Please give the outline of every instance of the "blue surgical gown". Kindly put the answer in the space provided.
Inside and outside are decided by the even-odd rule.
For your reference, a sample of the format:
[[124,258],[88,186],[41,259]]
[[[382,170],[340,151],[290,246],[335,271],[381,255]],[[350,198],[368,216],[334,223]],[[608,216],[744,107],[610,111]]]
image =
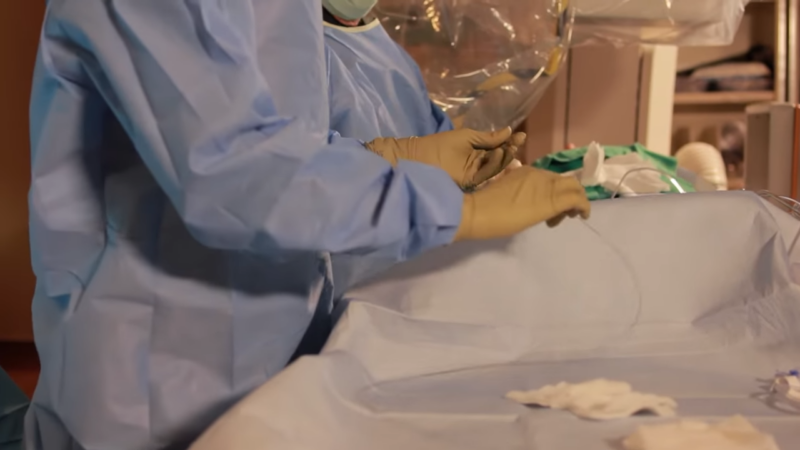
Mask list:
[[354,140],[330,132],[326,59],[319,0],[49,0],[42,30],[31,101],[32,182],[29,196],[32,257],[37,280],[33,304],[35,338],[43,369],[26,420],[26,448],[86,450],[184,448],[231,405],[282,369],[297,350],[313,315],[323,317],[333,309],[330,253],[368,253],[391,247],[402,260],[451,241],[460,220],[462,193],[444,172],[434,167],[403,161],[395,169]]
[[[343,136],[367,141],[380,137],[424,136],[453,129],[453,124],[446,114],[431,101],[419,67],[405,50],[391,39],[377,19],[358,27],[344,27],[325,23],[324,28],[328,74],[330,117],[330,128]],[[333,271],[335,283],[335,298],[340,298],[348,288],[396,263],[396,251],[391,248],[383,248],[369,254],[357,254],[340,253],[332,255]]]
[[331,128],[343,136],[368,141],[380,137],[424,136],[453,129],[453,124],[444,112],[430,100],[429,95],[418,66],[406,51],[393,41],[377,19],[363,26],[349,28],[324,23],[325,41],[327,48]]

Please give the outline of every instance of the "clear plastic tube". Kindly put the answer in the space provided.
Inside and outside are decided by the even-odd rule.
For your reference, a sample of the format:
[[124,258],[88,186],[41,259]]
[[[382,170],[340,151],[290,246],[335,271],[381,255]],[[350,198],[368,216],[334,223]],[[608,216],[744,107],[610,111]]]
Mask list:
[[630,261],[619,248],[607,239],[596,229],[587,222],[582,220],[581,223],[603,242],[606,247],[613,253],[623,265],[628,272],[636,290],[637,301],[634,314],[631,322],[627,329],[623,332],[623,337],[631,334],[639,322],[641,317],[643,306],[642,290],[640,282],[633,265]]
[[654,168],[644,167],[640,167],[626,172],[620,180],[612,194],[611,198],[616,198],[619,194],[623,187],[625,181],[628,176],[633,173],[644,171],[650,171],[657,172],[668,178],[671,184],[676,188],[678,192],[682,194],[686,192],[680,184],[677,179],[668,173],[658,169]]

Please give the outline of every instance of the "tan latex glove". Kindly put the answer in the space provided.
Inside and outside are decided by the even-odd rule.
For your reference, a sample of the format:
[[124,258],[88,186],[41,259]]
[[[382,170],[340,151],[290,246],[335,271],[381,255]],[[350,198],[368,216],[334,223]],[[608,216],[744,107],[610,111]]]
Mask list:
[[[573,209],[568,211],[563,212],[551,219],[547,220],[547,225],[552,228],[560,224],[566,217],[574,218],[580,215],[582,216],[582,211],[579,209]],[[577,181],[580,185],[580,182],[573,176],[565,176],[546,170],[535,168],[533,170],[540,172],[542,177],[548,177],[553,180],[556,180],[566,178]],[[585,197],[585,187],[582,191]],[[588,218],[588,214],[585,218],[584,219]]]
[[505,175],[514,170],[523,166],[519,160],[513,159],[503,171],[478,187],[478,189],[482,189],[501,178]]
[[422,137],[415,137],[398,139],[388,138],[378,138],[366,144],[367,148],[390,162],[394,166],[401,159],[414,161],[438,167],[446,171],[462,189],[472,188],[488,180],[501,172],[513,159],[518,149],[525,141],[525,133],[513,134],[510,128],[495,132],[481,132],[469,129],[455,130]]
[[510,172],[495,182],[489,184],[486,188],[464,196],[461,223],[456,234],[456,240],[489,239],[511,236],[541,222],[547,222],[549,226],[556,226],[566,217],[575,217],[579,215],[586,220],[589,216],[591,207],[583,187],[575,177],[563,177],[550,172],[529,167],[521,167]]

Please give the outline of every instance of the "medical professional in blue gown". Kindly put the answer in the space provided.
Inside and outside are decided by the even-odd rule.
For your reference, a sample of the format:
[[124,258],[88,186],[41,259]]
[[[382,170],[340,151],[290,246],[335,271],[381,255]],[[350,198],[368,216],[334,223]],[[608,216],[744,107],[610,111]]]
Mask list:
[[[330,128],[343,136],[367,141],[380,137],[424,136],[453,129],[453,124],[447,115],[431,101],[419,67],[406,51],[391,39],[378,20],[364,20],[378,0],[322,0],[329,90],[330,116]],[[397,262],[395,249],[384,248],[367,255],[361,254],[340,253],[332,255],[332,262],[336,299],[341,298],[348,288],[390,267]],[[512,146],[524,144],[525,134],[519,133],[514,136]],[[522,165],[515,160],[508,166],[509,170]]]
[[[454,129],[448,116],[431,101],[419,68],[407,52],[390,38],[378,20],[367,22],[363,19],[376,4],[377,0],[323,0],[323,20],[328,70],[330,128],[343,136],[367,141],[380,137],[424,136]],[[370,254],[342,253],[331,255],[336,299],[340,298],[346,290],[361,281],[390,267],[397,262],[395,249],[384,248]]]
[[453,124],[445,113],[431,101],[419,68],[409,54],[391,39],[377,19],[365,23],[364,18],[377,1],[323,0],[324,31],[329,70],[328,77],[330,89],[330,127],[342,135],[367,141],[380,137],[424,136],[453,129]]
[[510,133],[447,132],[419,138],[356,140],[330,132],[327,73],[320,0],[49,0],[38,53],[31,103],[32,184],[29,197],[32,256],[37,281],[33,304],[35,340],[43,369],[26,418],[26,448],[84,450],[185,448],[230,406],[285,367],[311,328],[322,327],[333,306],[330,254],[394,248],[401,260],[454,241],[509,236],[540,222],[555,223],[565,216],[589,214],[589,206],[579,182],[522,168],[477,192],[463,195],[461,187],[478,183],[502,170]]

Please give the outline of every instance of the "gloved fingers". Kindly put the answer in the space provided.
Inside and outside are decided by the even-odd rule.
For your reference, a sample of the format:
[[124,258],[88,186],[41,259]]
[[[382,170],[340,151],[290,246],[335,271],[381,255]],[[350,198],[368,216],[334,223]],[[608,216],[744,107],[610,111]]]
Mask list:
[[512,171],[519,168],[523,167],[521,162],[514,158],[503,171],[484,182],[478,185],[475,190],[480,190],[484,188],[490,184],[498,180]]
[[509,144],[518,148],[522,147],[525,144],[527,137],[526,133],[522,132],[518,132],[520,133],[515,133],[510,137],[508,142]]
[[585,220],[589,218],[590,210],[590,206],[587,200],[586,204],[580,206],[576,208],[559,214],[552,218],[547,220],[546,223],[549,228],[553,228],[559,225],[567,218],[575,218],[579,216]]
[[580,208],[578,208],[578,212],[581,217],[583,220],[587,220],[590,218],[591,214],[591,205],[588,199],[584,195],[584,198],[582,199]]
[[584,188],[577,179],[568,177],[558,180],[554,180],[553,193],[553,205],[555,212],[559,214],[571,211],[575,211],[584,219],[588,219],[591,211],[591,207]]
[[573,219],[581,215],[581,212],[576,209],[572,209],[560,214],[553,219],[547,220],[547,225],[551,228],[557,226],[567,218]]
[[590,211],[590,205],[588,201],[584,202],[578,198],[576,202],[578,206],[558,214],[554,217],[546,221],[548,227],[552,228],[559,225],[561,223],[567,218],[574,218],[581,216],[584,220],[588,219]]
[[589,218],[591,210],[591,205],[584,192],[577,193],[575,192],[568,192],[560,195],[555,202],[558,213],[565,213],[572,210],[576,211],[584,220]]
[[564,212],[574,211],[575,215],[570,216],[574,217],[578,215],[585,220],[589,219],[591,212],[591,205],[585,193],[575,194],[577,193],[572,193],[565,195],[561,198],[559,203],[563,205],[562,210],[567,210]]
[[503,159],[501,165],[501,172],[507,168],[512,162],[516,160],[516,155],[518,150],[518,146],[503,146]]
[[486,152],[480,151],[474,151],[470,153],[465,162],[464,172],[462,180],[458,183],[462,189],[476,187],[483,184],[491,178],[491,175],[487,178],[484,174],[488,171],[488,165],[486,161],[487,156]]
[[566,216],[566,213],[562,213],[546,221],[546,223],[549,228],[553,228],[557,226],[562,223]]
[[504,170],[504,172],[507,172],[516,169],[520,168],[523,166],[521,162],[517,159],[515,158],[508,164]]
[[523,167],[521,162],[517,159],[513,159],[501,172],[501,173],[497,175],[492,179],[498,179],[503,176],[507,175],[513,171],[522,167]]
[[512,134],[512,128],[508,127],[504,129],[494,132],[483,132],[471,130],[472,134],[469,139],[471,146],[477,150],[492,150],[500,147],[508,141]]
[[474,152],[483,155],[480,159],[480,165],[473,178],[474,184],[480,184],[500,174],[514,159],[515,154],[512,148],[497,148],[489,151]]

